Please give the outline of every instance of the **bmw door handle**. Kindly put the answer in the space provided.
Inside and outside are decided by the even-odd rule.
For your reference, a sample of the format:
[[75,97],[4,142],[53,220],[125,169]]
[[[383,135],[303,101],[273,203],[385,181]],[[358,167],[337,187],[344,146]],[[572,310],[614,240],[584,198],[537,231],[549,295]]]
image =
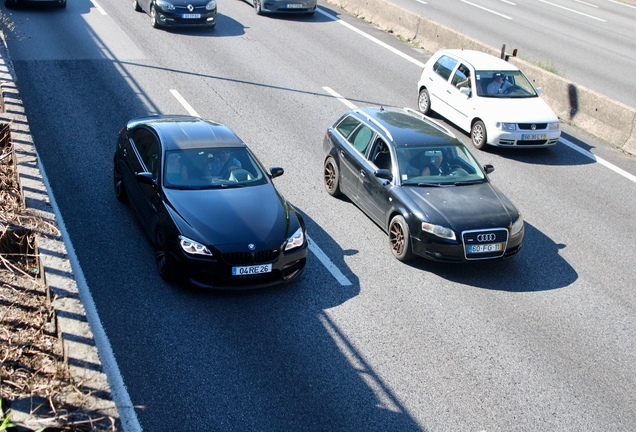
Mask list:
[[122,150],[124,156],[128,156],[128,153],[126,148],[124,148],[123,151]]
[[360,176],[364,178],[365,177],[366,177],[365,171],[363,170],[360,171]]
[[345,153],[344,150],[340,150],[340,155],[341,157],[345,157]]

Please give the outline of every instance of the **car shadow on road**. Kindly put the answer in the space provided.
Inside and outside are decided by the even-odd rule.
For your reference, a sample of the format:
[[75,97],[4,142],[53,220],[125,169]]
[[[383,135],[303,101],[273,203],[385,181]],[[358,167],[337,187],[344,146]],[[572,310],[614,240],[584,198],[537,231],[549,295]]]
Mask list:
[[469,286],[493,290],[513,292],[533,292],[551,290],[568,287],[578,279],[578,272],[558,253],[567,246],[556,243],[526,221],[525,226],[525,235],[522,250],[517,256],[507,260],[491,262],[479,261],[463,264],[450,264],[434,262],[422,259],[415,260],[411,265],[424,271],[433,273],[445,279]]

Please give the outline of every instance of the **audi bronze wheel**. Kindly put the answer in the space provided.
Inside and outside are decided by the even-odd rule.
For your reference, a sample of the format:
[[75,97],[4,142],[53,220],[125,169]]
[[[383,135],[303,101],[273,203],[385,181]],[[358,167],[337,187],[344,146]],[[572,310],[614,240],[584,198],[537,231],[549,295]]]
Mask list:
[[403,216],[397,215],[391,220],[389,228],[389,241],[392,253],[393,253],[394,257],[403,262],[408,261],[414,258],[414,255],[411,249],[410,235],[408,226]]
[[339,183],[339,172],[338,167],[333,157],[329,156],[326,160],[324,166],[324,184],[327,192],[332,196],[337,196],[341,194]]

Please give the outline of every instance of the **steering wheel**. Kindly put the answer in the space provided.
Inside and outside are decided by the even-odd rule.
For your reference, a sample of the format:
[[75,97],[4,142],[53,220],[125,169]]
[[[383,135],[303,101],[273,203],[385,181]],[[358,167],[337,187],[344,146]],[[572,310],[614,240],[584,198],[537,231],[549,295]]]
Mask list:
[[509,94],[513,92],[522,88],[517,85],[511,85],[513,86],[509,87],[505,90],[504,90],[503,94]]

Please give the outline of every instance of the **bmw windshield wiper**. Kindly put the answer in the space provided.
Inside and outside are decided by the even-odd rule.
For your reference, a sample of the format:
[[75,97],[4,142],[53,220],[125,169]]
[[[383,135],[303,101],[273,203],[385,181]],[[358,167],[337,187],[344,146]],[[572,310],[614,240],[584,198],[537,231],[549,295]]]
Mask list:
[[222,185],[221,183],[221,188],[234,188],[243,187],[247,186],[245,184],[231,183],[223,183]]

